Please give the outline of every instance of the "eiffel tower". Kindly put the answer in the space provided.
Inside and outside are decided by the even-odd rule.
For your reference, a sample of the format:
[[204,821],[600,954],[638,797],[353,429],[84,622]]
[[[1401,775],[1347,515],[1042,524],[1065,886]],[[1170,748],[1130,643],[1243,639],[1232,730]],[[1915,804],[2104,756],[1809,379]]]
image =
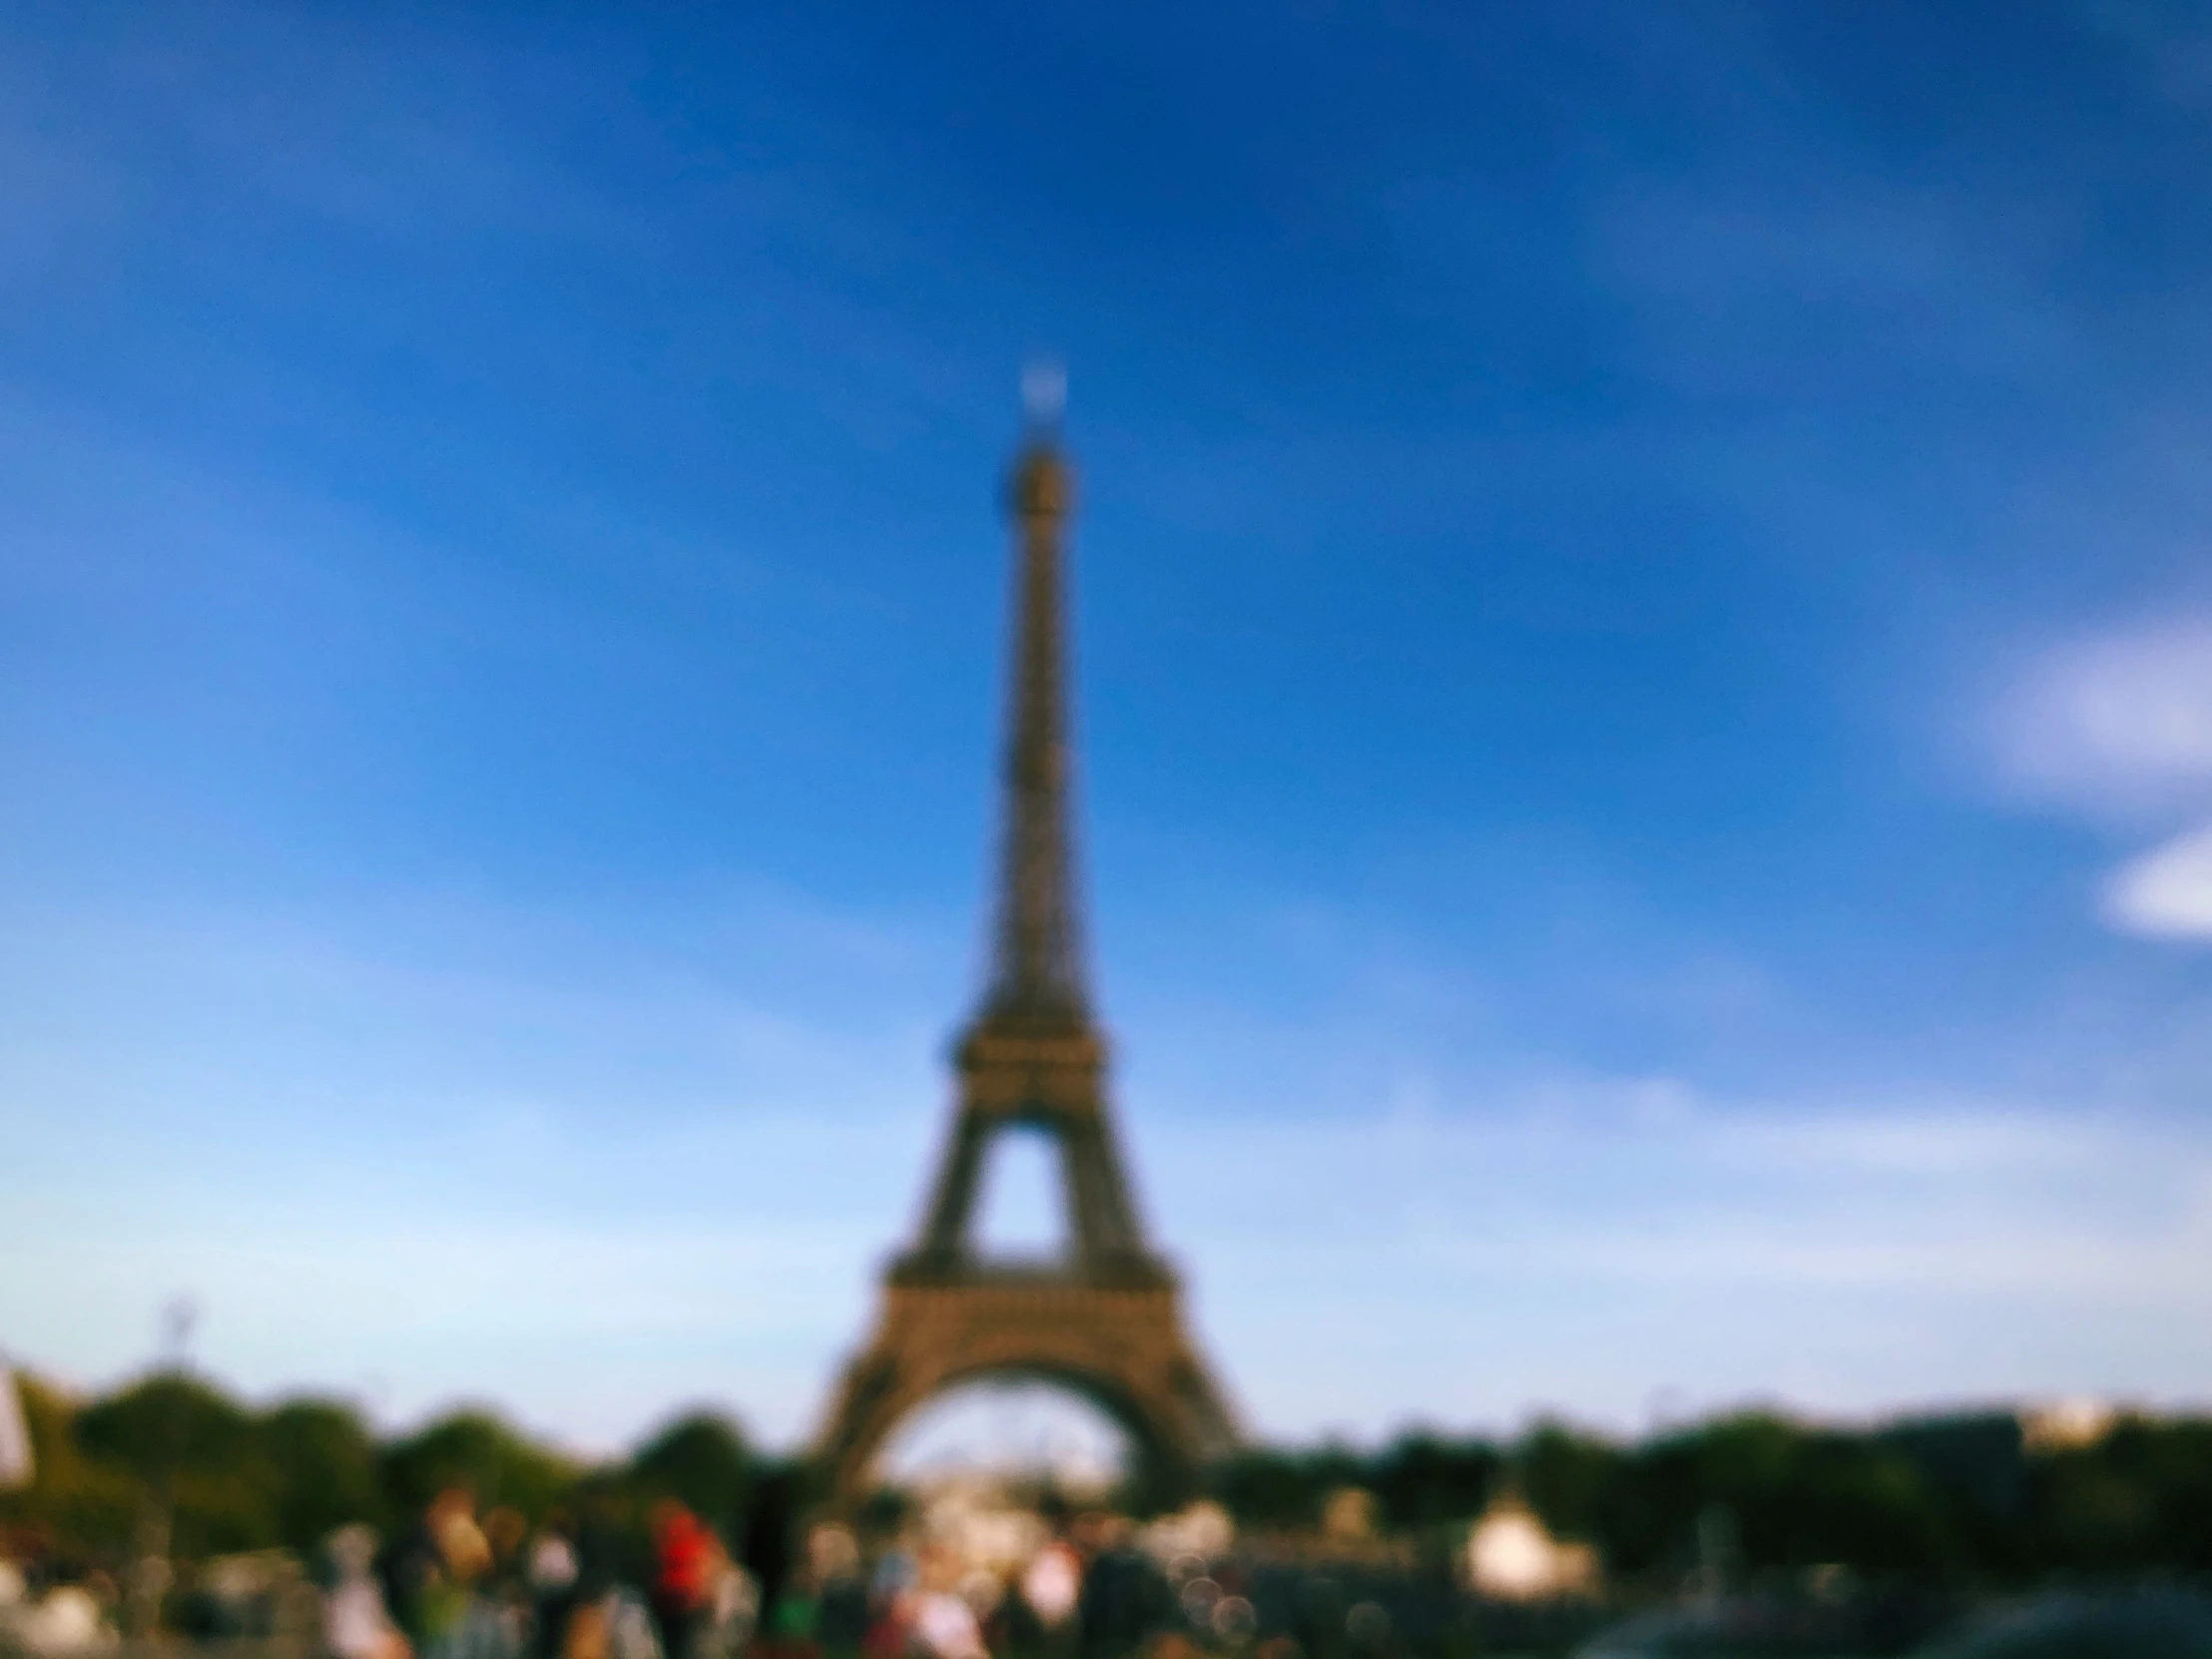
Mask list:
[[[1234,1419],[1187,1334],[1175,1271],[1148,1246],[1121,1164],[1105,1089],[1107,1046],[1091,1014],[1072,864],[1063,654],[1063,533],[1072,507],[1072,477],[1047,416],[1034,409],[1009,487],[1015,570],[1003,836],[990,977],[980,1008],[954,1048],[958,1106],[917,1239],[889,1263],[869,1344],[848,1364],[815,1450],[837,1498],[860,1496],[874,1456],[893,1427],[917,1405],[958,1382],[992,1375],[1045,1379],[1089,1397],[1130,1431],[1146,1491],[1166,1497],[1188,1487],[1201,1465],[1235,1446]],[[979,1256],[971,1230],[985,1158],[1000,1135],[1027,1130],[1047,1136],[1058,1148],[1069,1248],[1053,1262],[1002,1263]]]

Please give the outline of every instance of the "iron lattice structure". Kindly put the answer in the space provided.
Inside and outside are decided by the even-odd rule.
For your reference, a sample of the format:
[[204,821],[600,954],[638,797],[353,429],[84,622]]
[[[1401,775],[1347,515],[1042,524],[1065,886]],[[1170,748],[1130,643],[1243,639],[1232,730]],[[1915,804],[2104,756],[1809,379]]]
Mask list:
[[[957,1109],[916,1240],[887,1269],[871,1339],[846,1369],[816,1447],[838,1495],[856,1497],[888,1432],[917,1405],[953,1384],[984,1375],[1025,1375],[1052,1380],[1091,1397],[1129,1428],[1155,1490],[1186,1485],[1201,1465],[1235,1446],[1234,1417],[1187,1334],[1175,1272],[1147,1244],[1121,1163],[1105,1086],[1107,1047],[1093,1017],[1086,979],[1071,835],[1072,772],[1067,720],[1063,535],[1072,510],[1072,474],[1049,430],[1033,430],[1015,465],[1009,495],[1015,547],[1005,800],[990,975],[981,1007],[955,1046]],[[1058,1147],[1068,1239],[1065,1255],[1049,1262],[1003,1263],[982,1258],[973,1233],[985,1161],[998,1137],[1016,1129],[1044,1133]]]

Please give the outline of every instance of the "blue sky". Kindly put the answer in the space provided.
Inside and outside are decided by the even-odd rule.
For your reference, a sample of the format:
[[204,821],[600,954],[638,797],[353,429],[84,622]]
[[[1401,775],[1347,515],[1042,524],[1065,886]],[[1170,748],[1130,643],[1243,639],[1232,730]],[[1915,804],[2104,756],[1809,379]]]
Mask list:
[[2165,4],[1353,6],[1223,6],[27,7],[0,21],[0,1350],[90,1386],[144,1363],[166,1298],[199,1299],[201,1363],[245,1388],[349,1390],[397,1423],[454,1398],[490,1398],[583,1446],[614,1446],[690,1399],[728,1403],[772,1441],[802,1434],[867,1312],[871,1267],[908,1226],[945,1104],[942,1047],[975,987],[998,710],[1004,551],[994,502],[1028,355],[1065,358],[1083,499],[1077,560],[1085,843],[1097,971],[1138,1179],[1231,1389],[1263,1433],[1512,1426],[1544,1407],[1621,1429],[1757,1397],[1840,1414],[2019,1394],[2205,1400],[2212,1334],[2212,563],[2205,556],[2212,347],[2212,11]]

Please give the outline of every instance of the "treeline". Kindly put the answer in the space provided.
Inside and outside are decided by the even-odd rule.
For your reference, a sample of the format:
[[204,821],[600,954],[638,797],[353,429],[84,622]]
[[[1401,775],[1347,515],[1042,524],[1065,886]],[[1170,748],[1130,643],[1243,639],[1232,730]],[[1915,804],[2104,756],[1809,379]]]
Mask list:
[[[1749,1577],[1838,1563],[1864,1574],[1993,1586],[2075,1576],[2212,1573],[2212,1419],[2122,1417],[2076,1444],[2035,1449],[2011,1414],[1991,1411],[1844,1431],[1767,1413],[1736,1414],[1631,1444],[1549,1423],[1511,1441],[1409,1434],[1382,1448],[1253,1449],[1212,1470],[1209,1486],[1247,1533],[1317,1529],[1332,1493],[1350,1485],[1372,1493],[1381,1530],[1418,1541],[1436,1558],[1496,1499],[1517,1494],[1558,1537],[1595,1544],[1613,1581],[1673,1584],[1692,1569],[1722,1565]],[[677,1496],[735,1544],[751,1516],[805,1507],[806,1471],[759,1454],[729,1418],[701,1411],[669,1423],[626,1458],[586,1465],[484,1411],[457,1411],[398,1438],[382,1439],[343,1401],[294,1398],[257,1411],[194,1377],[164,1373],[90,1403],[18,1375],[37,1464],[29,1486],[0,1493],[0,1524],[21,1541],[90,1563],[121,1563],[130,1553],[151,1494],[169,1494],[175,1552],[186,1559],[278,1546],[307,1551],[338,1525],[360,1519],[388,1532],[456,1478],[470,1482],[482,1507],[511,1506],[533,1523],[560,1507],[635,1534],[656,1498]]]
[[1840,1564],[1866,1575],[1899,1575],[1991,1586],[2070,1576],[2212,1573],[2212,1420],[2118,1417],[2101,1434],[2067,1446],[2031,1449],[2014,1415],[1996,1412],[1903,1421],[1861,1431],[1814,1426],[1764,1412],[1733,1415],[1633,1444],[1548,1424],[1511,1443],[1410,1434],[1381,1450],[1251,1451],[1216,1471],[1215,1492],[1244,1525],[1302,1530],[1318,1522],[1329,1492],[1351,1484],[1372,1492],[1384,1529],[1441,1539],[1510,1489],[1558,1536],[1594,1543],[1613,1579],[1673,1582],[1700,1566],[1725,1565],[1747,1577]]
[[641,1531],[644,1512],[661,1496],[677,1496],[728,1536],[741,1524],[758,1486],[789,1475],[753,1451],[735,1422],[712,1412],[692,1413],[665,1426],[626,1460],[588,1465],[528,1436],[486,1410],[455,1411],[401,1437],[380,1441],[357,1410],[341,1401],[304,1397],[254,1410],[195,1377],[172,1373],[151,1376],[111,1395],[83,1404],[29,1375],[15,1377],[34,1452],[33,1480],[0,1494],[0,1525],[14,1545],[89,1564],[119,1564],[131,1554],[150,1501],[167,1497],[174,1554],[187,1559],[277,1547],[306,1552],[342,1523],[365,1521],[386,1533],[419,1513],[438,1491],[460,1479],[472,1484],[481,1507],[510,1506],[534,1523],[559,1506],[589,1512],[618,1531]]

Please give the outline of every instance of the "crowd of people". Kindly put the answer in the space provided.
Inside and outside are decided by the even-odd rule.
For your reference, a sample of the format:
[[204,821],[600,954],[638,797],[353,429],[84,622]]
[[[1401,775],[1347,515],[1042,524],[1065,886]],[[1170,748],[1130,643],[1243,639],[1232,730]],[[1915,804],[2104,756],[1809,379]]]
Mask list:
[[[189,1562],[149,1607],[137,1608],[119,1581],[48,1551],[0,1547],[0,1658],[80,1659],[159,1630],[196,1640],[270,1642],[271,1651],[342,1659],[1123,1659],[1168,1626],[1248,1635],[1251,1611],[1225,1567],[1226,1589],[1209,1577],[1208,1525],[1183,1533],[1162,1522],[1142,1531],[1122,1516],[1017,1504],[986,1481],[915,1504],[899,1525],[871,1530],[867,1548],[845,1523],[806,1516],[789,1478],[772,1474],[730,1539],[683,1501],[663,1496],[640,1516],[630,1494],[581,1492],[533,1520],[514,1504],[482,1504],[468,1481],[447,1482],[406,1521],[382,1535],[361,1521],[339,1526],[304,1555],[271,1548]],[[1205,1504],[1219,1540],[1226,1547],[1227,1515]]]
[[1011,1652],[1047,1659],[1119,1659],[1178,1614],[1173,1576],[1141,1547],[1129,1523],[1104,1515],[1065,1516],[1056,1522],[1010,1511],[910,1528],[865,1558],[851,1529],[829,1521],[779,1539],[777,1523],[750,1528],[736,1555],[715,1528],[676,1499],[660,1499],[649,1515],[650,1560],[640,1564],[618,1528],[559,1509],[533,1527],[511,1506],[480,1509],[468,1484],[443,1488],[414,1521],[380,1543],[365,1525],[343,1527],[327,1540],[320,1637],[332,1659],[813,1659],[826,1652],[867,1659],[986,1659]]
[[558,1509],[533,1530],[514,1507],[495,1506],[479,1514],[474,1491],[456,1482],[442,1489],[414,1522],[381,1545],[363,1525],[341,1528],[326,1544],[330,1582],[323,1603],[323,1641],[335,1659],[734,1659],[748,1646],[758,1605],[756,1581],[728,1552],[716,1532],[674,1498],[660,1501],[650,1517],[653,1562],[644,1584],[634,1583],[612,1528]]

